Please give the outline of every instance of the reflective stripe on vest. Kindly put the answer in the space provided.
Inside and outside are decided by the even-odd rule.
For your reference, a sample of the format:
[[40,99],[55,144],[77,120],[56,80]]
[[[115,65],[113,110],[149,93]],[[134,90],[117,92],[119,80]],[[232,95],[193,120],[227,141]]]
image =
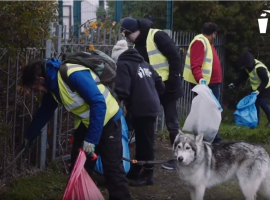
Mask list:
[[202,74],[207,83],[208,84],[209,84],[211,77],[212,73],[213,55],[211,44],[205,36],[201,34],[200,34],[196,36],[195,37],[191,42],[188,49],[186,56],[185,65],[183,75],[184,79],[189,82],[196,84],[198,84],[194,78],[194,77],[191,70],[190,55],[190,50],[193,43],[198,40],[202,42],[204,46],[204,59],[202,65]]
[[261,67],[265,68],[267,71],[269,79],[269,81],[266,87],[264,88],[266,88],[270,87],[270,74],[267,68],[264,64],[259,61],[255,59],[254,58],[255,62],[255,66],[254,68],[250,73],[246,70],[249,75],[249,79],[251,84],[252,90],[257,90],[257,89],[261,83],[260,77],[259,79],[257,72],[256,71],[256,70]]
[[[59,91],[60,95],[63,105],[67,110],[68,111],[73,113],[77,116],[76,120],[78,121],[79,120],[83,122],[86,127],[88,127],[89,123],[90,109],[89,105],[84,101],[76,91],[72,92],[68,85],[64,82],[60,74],[60,72],[58,72],[58,79]],[[68,69],[67,71],[67,75],[70,76],[73,72],[85,70],[88,70],[95,81],[100,92],[103,96],[105,100],[106,104],[106,113],[104,121],[104,125],[118,112],[119,108],[119,106],[117,102],[114,98],[110,93],[108,88],[101,84],[100,81],[99,77],[91,70],[81,65],[73,64],[69,64],[67,63],[66,65]],[[78,124],[75,120],[75,123],[78,127]]]
[[149,59],[149,62],[152,66],[162,78],[162,81],[164,81],[168,79],[169,73],[169,66],[168,59],[158,50],[154,41],[154,36],[156,32],[160,31],[162,30],[156,29],[150,29],[146,40],[146,47]]
[[[78,116],[82,118],[85,119],[83,118],[88,118],[90,115],[90,110],[89,110],[87,111],[86,111]],[[103,94],[104,99],[106,99],[109,93],[109,91],[106,87],[105,90],[102,94]]]

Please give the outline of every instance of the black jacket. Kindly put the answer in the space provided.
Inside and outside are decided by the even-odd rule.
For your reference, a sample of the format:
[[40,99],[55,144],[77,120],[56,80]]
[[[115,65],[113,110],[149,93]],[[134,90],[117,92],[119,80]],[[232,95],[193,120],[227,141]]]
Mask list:
[[165,88],[161,78],[153,68],[152,66],[145,62],[142,56],[140,56],[136,49],[129,49],[122,53],[119,57],[117,63],[117,75],[115,79],[115,84],[114,89],[120,101],[124,100],[127,110],[135,117],[150,116],[155,117],[159,114],[160,110],[160,106],[159,93],[161,96],[164,92]]
[[[174,42],[168,35],[168,34],[162,31],[158,31],[154,37],[154,41],[159,51],[168,59],[169,65],[169,76],[167,81],[164,81],[166,88],[165,93],[161,96],[160,100],[163,102],[174,100],[178,99],[184,95],[184,91],[182,85],[182,78],[178,75],[183,73],[181,62],[179,51],[178,52]],[[146,47],[146,41],[148,33],[150,28],[152,28],[153,24],[150,20],[146,19],[139,20],[140,24],[140,34],[134,43],[136,48],[145,61],[149,63],[149,60]]]
[[[250,54],[246,54],[243,56],[241,56],[238,62],[240,67],[246,67],[240,71],[238,79],[235,82],[234,80],[234,85],[237,87],[243,82],[249,78],[249,76],[248,71],[250,73],[255,67],[255,62],[253,56]],[[269,81],[268,73],[267,69],[260,67],[256,69],[256,71],[261,81],[261,83],[257,89],[260,92],[258,97],[265,98],[269,98],[270,96],[270,88],[265,88],[267,85]],[[246,71],[247,68],[248,72]]]

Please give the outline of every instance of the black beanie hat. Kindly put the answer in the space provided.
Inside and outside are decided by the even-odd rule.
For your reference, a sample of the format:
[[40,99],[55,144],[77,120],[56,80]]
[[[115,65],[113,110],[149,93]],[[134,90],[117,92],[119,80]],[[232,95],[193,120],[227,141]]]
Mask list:
[[121,33],[122,33],[126,36],[137,31],[138,29],[139,31],[140,26],[139,21],[133,18],[128,17],[124,19],[121,25]]
[[242,54],[239,58],[237,63],[238,67],[242,68],[241,67],[252,69],[253,69],[255,65],[254,57],[253,56],[250,52],[247,51],[243,53]]

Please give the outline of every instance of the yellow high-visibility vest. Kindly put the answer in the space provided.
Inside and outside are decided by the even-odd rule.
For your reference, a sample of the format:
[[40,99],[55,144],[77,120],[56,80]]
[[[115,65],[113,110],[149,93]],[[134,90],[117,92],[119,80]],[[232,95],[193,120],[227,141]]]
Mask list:
[[257,69],[261,67],[265,68],[267,71],[269,79],[269,81],[266,87],[264,88],[266,88],[270,87],[270,74],[267,68],[264,64],[259,61],[255,59],[254,58],[255,62],[255,66],[254,69],[250,72],[247,71],[249,70],[246,70],[249,75],[249,79],[251,84],[252,90],[257,90],[257,89],[261,83],[261,81],[256,71],[256,69]]
[[[62,104],[66,109],[69,112],[74,113],[76,117],[75,120],[75,128],[77,128],[81,122],[87,127],[88,127],[90,122],[89,120],[90,112],[90,108],[88,104],[84,101],[76,91],[73,92],[69,87],[63,80],[59,70],[58,75],[58,83],[60,96],[62,103]],[[92,70],[81,65],[75,64],[69,64],[67,63],[66,65],[68,69],[67,71],[67,75],[68,77],[73,73],[77,71],[88,70],[95,81],[99,90],[103,96],[106,102],[106,112],[105,119],[103,125],[105,126],[110,119],[118,112],[119,108],[119,106],[116,100],[111,94],[109,91],[109,89],[102,84],[100,84],[100,80],[99,78]],[[53,95],[55,100],[59,103],[57,99],[53,93]]]
[[[155,33],[163,30],[155,29],[150,29],[146,40],[146,47],[148,55],[150,65],[152,65],[152,66],[162,78],[162,81],[164,81],[168,80],[169,72],[169,66],[168,59],[158,50],[154,41],[154,37]],[[132,46],[135,47],[135,46],[136,45]]]
[[202,42],[204,46],[204,60],[202,64],[202,74],[208,85],[210,81],[212,73],[213,58],[213,54],[211,45],[209,41],[203,34],[198,34],[200,35],[195,36],[193,40],[192,40],[190,44],[186,55],[185,64],[183,75],[184,79],[185,80],[189,82],[194,84],[198,84],[195,79],[192,73],[191,68],[190,57],[190,53],[191,47],[194,42],[198,40]]

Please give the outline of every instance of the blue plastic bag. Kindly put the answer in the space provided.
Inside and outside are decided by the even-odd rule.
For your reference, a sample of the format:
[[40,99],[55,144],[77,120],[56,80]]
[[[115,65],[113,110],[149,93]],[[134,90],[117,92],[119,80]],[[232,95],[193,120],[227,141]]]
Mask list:
[[[122,139],[123,153],[123,157],[130,159],[129,144],[128,146],[129,139],[129,135],[128,128],[124,117],[122,114],[121,118],[122,130]],[[94,170],[95,171],[100,174],[103,174],[103,169],[101,160],[101,156],[99,156],[96,162],[96,164]],[[130,162],[124,161],[123,160],[123,164],[125,172],[128,173],[128,172],[130,168]]]
[[237,109],[234,113],[233,115],[235,120],[235,124],[243,126],[247,126],[249,128],[253,128],[257,127],[258,123],[258,122],[257,110],[255,104],[257,97],[257,95],[255,94],[251,94],[241,99],[237,105]]

